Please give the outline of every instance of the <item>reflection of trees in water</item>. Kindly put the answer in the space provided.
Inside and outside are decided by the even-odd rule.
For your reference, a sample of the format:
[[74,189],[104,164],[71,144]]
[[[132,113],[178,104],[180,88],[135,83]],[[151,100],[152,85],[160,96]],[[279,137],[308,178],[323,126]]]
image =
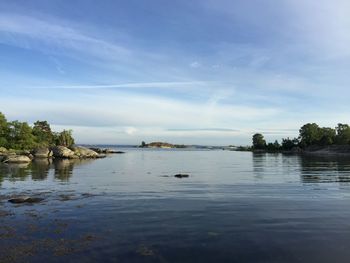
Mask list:
[[252,162],[254,177],[257,179],[267,179],[281,181],[282,177],[299,175],[299,170],[301,165],[300,162],[300,155],[294,154],[270,153],[252,153],[252,157],[253,163]]
[[60,180],[63,181],[69,181],[70,177],[72,176],[74,165],[73,161],[71,160],[61,159],[63,160],[54,160],[53,165],[54,163],[54,174],[55,178]]
[[300,156],[296,155],[287,155],[279,153],[256,153],[252,153],[253,166],[253,170],[254,174],[257,179],[263,179],[265,175],[270,175],[283,176],[284,174],[288,174],[295,173],[296,168],[300,167]]
[[2,175],[3,178],[9,178],[7,179],[11,181],[22,180],[26,180],[30,174],[30,171],[29,164],[25,163],[21,163],[21,164],[3,164]]
[[39,181],[47,179],[50,171],[52,168],[54,171],[54,177],[59,180],[64,181],[69,181],[73,173],[74,167],[78,165],[82,165],[90,163],[94,160],[90,159],[75,159],[71,160],[67,159],[58,159],[54,160],[50,159],[35,159],[29,164],[0,164],[0,186],[4,179],[11,181],[28,180],[30,175],[32,180],[37,180]]
[[254,153],[253,151],[252,155],[253,161],[253,168],[254,176],[258,179],[262,179],[264,176],[266,167],[267,153]]
[[56,179],[63,181],[69,181],[73,173],[74,167],[74,166],[79,165],[87,164],[92,162],[94,160],[88,159],[57,159],[53,161],[54,169],[54,175]]
[[302,182],[309,183],[336,182],[350,183],[350,161],[349,157],[341,156],[303,156],[301,159],[302,168],[301,166],[301,178]]
[[44,159],[34,159],[31,165],[32,179],[35,180],[45,180],[48,176],[51,164],[52,164],[52,160],[43,158]]

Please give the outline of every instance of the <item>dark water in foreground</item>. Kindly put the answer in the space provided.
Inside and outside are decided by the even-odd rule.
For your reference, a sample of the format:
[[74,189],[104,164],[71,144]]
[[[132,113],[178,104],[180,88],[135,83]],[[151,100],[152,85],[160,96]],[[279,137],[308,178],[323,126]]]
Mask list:
[[[213,151],[158,151],[128,149],[126,154],[93,161],[64,161],[49,163],[45,161],[36,162],[28,166],[16,166],[0,165],[0,262],[198,262],[350,262],[350,159],[307,158],[298,156],[286,156],[279,154],[254,154],[247,152]],[[15,205],[7,202],[10,197],[17,194],[40,195],[46,199],[40,204]],[[191,177],[183,179],[168,177],[177,173],[188,173]]]

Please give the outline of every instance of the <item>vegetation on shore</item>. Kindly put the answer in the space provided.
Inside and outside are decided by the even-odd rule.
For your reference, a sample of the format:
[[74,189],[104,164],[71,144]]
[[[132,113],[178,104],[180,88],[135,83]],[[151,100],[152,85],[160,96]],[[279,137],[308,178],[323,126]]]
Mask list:
[[59,145],[62,146],[71,147],[74,143],[74,139],[72,136],[72,130],[64,130],[61,132],[52,132],[50,125],[47,121],[36,121],[32,127],[26,122],[21,122],[17,120],[13,121],[7,121],[5,115],[0,112],[0,146],[8,149],[21,150],[30,150],[39,147],[47,147]]
[[346,124],[339,123],[335,128],[325,127],[319,127],[319,125],[315,123],[308,123],[299,128],[299,136],[295,138],[282,138],[281,144],[277,140],[274,142],[266,142],[265,138],[261,133],[257,133],[253,135],[252,140],[252,150],[259,151],[277,152],[280,151],[299,151],[307,148],[313,146],[321,146],[344,145],[350,145],[350,126]]

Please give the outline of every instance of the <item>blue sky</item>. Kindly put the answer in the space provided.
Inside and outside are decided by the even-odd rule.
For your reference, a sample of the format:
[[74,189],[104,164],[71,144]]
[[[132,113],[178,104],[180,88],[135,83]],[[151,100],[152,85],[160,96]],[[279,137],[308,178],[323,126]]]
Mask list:
[[268,140],[297,135],[300,125],[309,122],[316,122],[323,126],[333,127],[339,122],[349,123],[350,109],[348,101],[350,93],[350,2],[345,0],[249,0],[200,0],[98,1],[82,0],[70,1],[54,0],[10,1],[2,0],[0,5],[0,110],[11,120],[17,119],[23,121],[49,120],[55,130],[72,128],[78,143],[139,144],[142,140],[149,141],[161,140],[175,143],[224,145],[231,144],[250,144],[252,133],[263,132]]

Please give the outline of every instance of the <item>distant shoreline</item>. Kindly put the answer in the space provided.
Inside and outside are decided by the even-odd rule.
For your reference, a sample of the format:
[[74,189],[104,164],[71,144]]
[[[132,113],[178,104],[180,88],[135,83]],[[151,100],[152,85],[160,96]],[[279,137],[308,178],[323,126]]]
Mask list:
[[296,147],[290,150],[280,150],[276,151],[260,150],[253,149],[247,150],[245,151],[248,151],[256,153],[273,153],[294,154],[302,155],[323,156],[350,156],[350,145],[333,145],[325,146],[311,145],[313,146],[309,146],[304,149],[302,149],[298,147]]

